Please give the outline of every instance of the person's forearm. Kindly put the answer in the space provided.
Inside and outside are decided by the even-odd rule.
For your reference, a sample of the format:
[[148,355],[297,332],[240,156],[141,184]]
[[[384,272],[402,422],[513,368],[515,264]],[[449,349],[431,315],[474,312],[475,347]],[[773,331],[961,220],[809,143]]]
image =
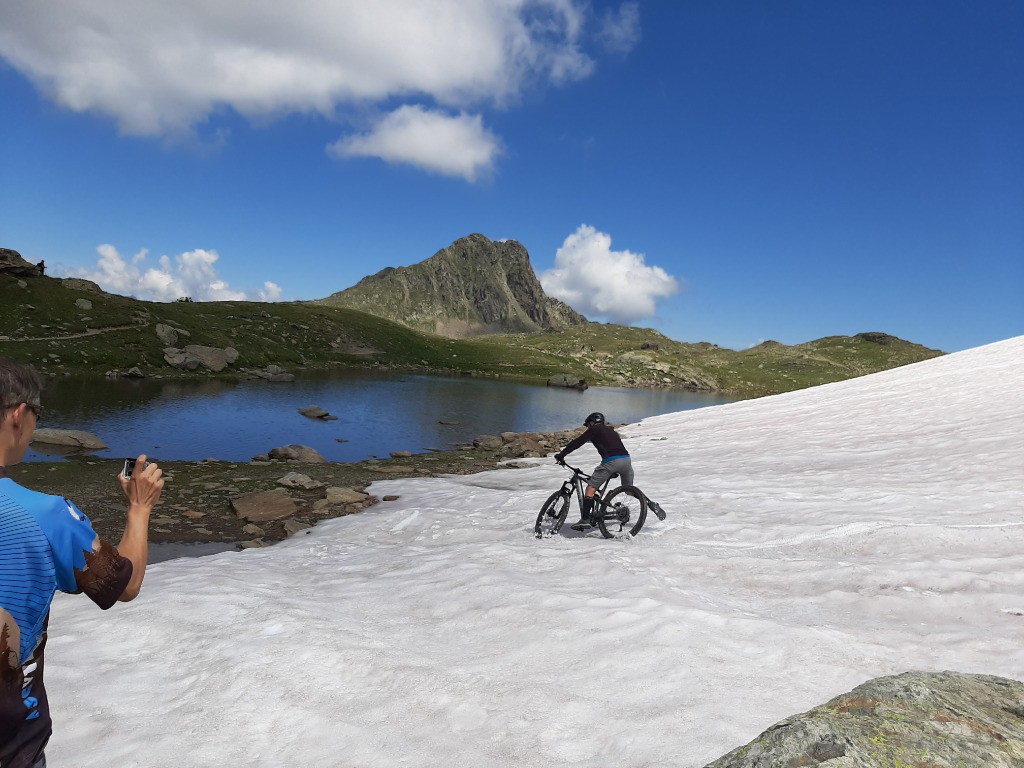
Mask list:
[[119,599],[125,602],[132,600],[139,594],[145,573],[148,556],[148,526],[152,508],[135,502],[129,508],[124,533],[118,548],[120,554],[131,561],[133,566],[132,577]]

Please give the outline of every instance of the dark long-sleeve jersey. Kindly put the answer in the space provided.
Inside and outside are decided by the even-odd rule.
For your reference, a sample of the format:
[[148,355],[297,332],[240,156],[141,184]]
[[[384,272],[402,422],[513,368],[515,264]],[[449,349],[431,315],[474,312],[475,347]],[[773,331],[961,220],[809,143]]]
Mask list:
[[592,424],[587,430],[567,444],[558,455],[562,457],[569,454],[588,442],[593,444],[601,456],[603,460],[614,458],[629,456],[620,437],[615,430],[605,424]]

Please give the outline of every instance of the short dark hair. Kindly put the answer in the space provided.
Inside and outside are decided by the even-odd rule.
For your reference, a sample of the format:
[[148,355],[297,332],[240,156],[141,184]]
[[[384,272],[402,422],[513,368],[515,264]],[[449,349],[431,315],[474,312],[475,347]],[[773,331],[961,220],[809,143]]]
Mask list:
[[44,384],[42,376],[30,365],[8,357],[0,357],[0,406],[7,408],[23,403],[38,405]]

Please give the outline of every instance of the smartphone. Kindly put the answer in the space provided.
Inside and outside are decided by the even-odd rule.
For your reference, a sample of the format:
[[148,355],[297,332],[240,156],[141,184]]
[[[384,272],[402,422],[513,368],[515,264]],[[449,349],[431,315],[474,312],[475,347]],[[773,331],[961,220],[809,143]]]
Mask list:
[[[124,460],[124,466],[121,474],[127,479],[130,479],[136,466],[137,460],[133,458],[128,458]],[[150,462],[146,461],[143,467],[149,466]]]

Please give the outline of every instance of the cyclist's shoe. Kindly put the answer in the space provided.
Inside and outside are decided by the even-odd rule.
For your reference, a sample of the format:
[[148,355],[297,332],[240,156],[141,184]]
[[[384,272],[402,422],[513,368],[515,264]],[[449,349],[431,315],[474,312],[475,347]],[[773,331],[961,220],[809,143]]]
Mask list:
[[578,531],[585,531],[593,529],[595,525],[591,518],[587,517],[571,525],[571,529]]

